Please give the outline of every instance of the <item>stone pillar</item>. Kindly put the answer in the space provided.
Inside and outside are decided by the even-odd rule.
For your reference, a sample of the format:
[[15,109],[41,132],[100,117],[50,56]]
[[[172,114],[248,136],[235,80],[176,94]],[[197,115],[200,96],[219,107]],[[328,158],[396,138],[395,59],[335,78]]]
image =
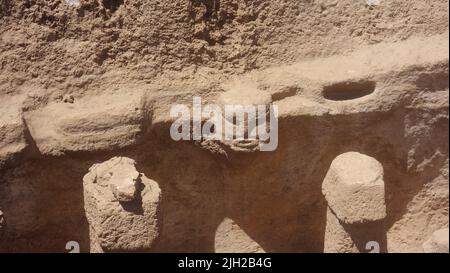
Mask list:
[[134,160],[123,157],[115,157],[105,162],[93,165],[83,179],[85,207],[86,216],[89,223],[91,248],[91,252],[114,252],[147,251],[152,249],[160,233],[162,222],[160,218],[160,205],[161,191],[157,183],[136,170]]
[[386,245],[385,232],[382,221],[386,216],[385,191],[383,176],[383,167],[378,161],[369,156],[354,152],[348,152],[340,155],[334,159],[324,180],[322,187],[322,191],[328,204],[326,228],[324,246],[324,252],[339,253],[354,252],[352,253],[366,252],[365,248],[367,243],[371,241],[378,243],[381,249],[385,249]]

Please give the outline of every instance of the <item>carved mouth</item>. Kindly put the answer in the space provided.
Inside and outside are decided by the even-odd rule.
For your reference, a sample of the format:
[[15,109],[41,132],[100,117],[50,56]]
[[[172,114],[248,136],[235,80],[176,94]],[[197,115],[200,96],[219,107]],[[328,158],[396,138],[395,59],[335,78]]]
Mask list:
[[242,140],[233,140],[232,142],[232,146],[239,149],[248,150],[252,150],[252,151],[259,147],[259,140],[257,139],[244,139]]

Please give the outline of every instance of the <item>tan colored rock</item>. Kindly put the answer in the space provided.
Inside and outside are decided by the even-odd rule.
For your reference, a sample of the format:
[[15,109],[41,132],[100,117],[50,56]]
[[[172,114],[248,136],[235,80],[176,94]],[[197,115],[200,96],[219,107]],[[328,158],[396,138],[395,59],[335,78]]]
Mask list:
[[0,100],[0,169],[8,162],[12,160],[16,156],[22,152],[23,152],[27,145],[25,137],[25,128],[24,124],[22,120],[22,116],[20,106],[20,99],[21,98],[17,97],[9,100]]
[[96,252],[146,251],[152,249],[159,236],[161,227],[160,210],[160,199],[161,191],[157,183],[136,171],[134,160],[122,157],[117,157],[100,164],[96,164],[90,168],[90,172],[83,179],[86,216],[90,225],[91,251]]
[[[83,191],[79,182],[87,164],[106,154],[126,154],[138,161],[164,184],[164,232],[158,241],[158,252],[210,251],[220,216],[238,214],[242,230],[268,250],[276,252],[322,252],[327,208],[317,182],[323,180],[332,156],[338,151],[355,149],[375,157],[385,167],[387,218],[374,222],[343,223],[330,208],[327,242],[339,241],[345,246],[348,238],[359,251],[364,251],[366,241],[384,242],[375,238],[365,238],[354,232],[373,235],[365,229],[374,226],[382,233],[389,252],[422,252],[422,244],[437,228],[448,226],[449,184],[448,150],[449,1],[398,0],[394,1],[361,0],[273,1],[213,0],[161,0],[155,5],[139,0],[98,0],[32,1],[0,0],[0,208],[4,211],[8,226],[0,243],[0,252],[64,252],[67,240],[80,242],[81,251],[88,251],[88,228],[83,210]],[[230,141],[227,146],[217,141],[205,141],[198,145],[188,142],[174,143],[168,135],[170,107],[175,104],[191,104],[193,96],[200,96],[205,103],[214,103],[225,93],[233,104],[267,103],[269,96],[279,107],[279,147],[273,153],[258,153],[258,141]],[[126,183],[123,197],[108,186],[101,189],[125,210],[143,198],[138,186],[134,201],[116,201],[133,199],[134,183]],[[146,114],[134,108],[139,106],[139,92],[152,99],[152,125],[149,129]],[[103,251],[100,237],[92,236],[93,251]],[[226,83],[231,80],[241,83],[236,88]],[[337,244],[336,251],[352,251]],[[17,99],[22,96],[27,100],[22,107]],[[197,151],[204,146],[209,152]],[[387,227],[377,226],[381,220]],[[35,153],[35,144],[42,155]],[[227,245],[234,245],[233,236]]]
[[225,218],[220,225],[219,225],[215,234],[215,253],[265,253],[262,247],[256,242],[243,230],[231,219]]
[[116,200],[120,202],[129,202],[135,200],[137,193],[137,187],[141,176],[135,168],[135,161],[125,157],[115,157],[101,164],[96,164],[89,168],[91,180],[94,176],[95,181],[101,186],[109,186]]
[[349,152],[338,156],[333,161],[322,185],[322,191],[327,201],[330,208],[336,215],[341,222],[348,224],[361,223],[380,220],[386,218],[385,190],[383,178],[383,167],[378,161],[371,157],[355,152]]
[[[383,232],[383,227],[380,223],[386,216],[386,209],[384,191],[383,168],[381,164],[373,158],[356,152],[349,152],[337,156],[333,161],[322,185],[322,190],[328,204],[324,245],[324,252],[329,253],[358,253],[362,251],[361,240],[367,237],[375,236],[378,241],[383,240],[380,231]],[[377,232],[372,231],[373,226],[377,227]]]
[[80,0],[65,0],[65,1],[69,6],[73,6],[77,7],[80,6]]
[[447,227],[446,229],[442,229],[434,232],[432,235],[422,246],[425,253],[449,253],[449,230]]
[[[230,106],[243,106],[241,107],[252,106],[256,107],[259,106],[266,106],[268,107],[271,102],[271,97],[270,93],[259,89],[251,83],[239,82],[234,82],[226,87],[226,91],[224,93],[220,94],[217,100],[218,104],[222,107],[225,120],[225,122],[231,123],[237,126],[241,124],[236,124],[235,115],[225,116],[225,107]],[[257,119],[257,114],[256,111],[254,116],[250,116],[241,121],[247,123],[249,118]],[[245,127],[245,132],[248,132],[248,127]]]
[[267,92],[258,88],[257,86],[250,82],[236,81],[238,82],[233,82],[225,86],[225,92],[221,93],[216,101],[222,106],[229,105],[268,105],[271,101],[271,95]]
[[30,130],[31,135],[41,153],[51,155],[60,155],[72,151],[85,151],[108,150],[126,147],[136,143],[145,133],[147,127],[151,125],[151,121],[146,104],[139,95],[130,96],[126,99],[122,96],[106,95],[91,98],[87,98],[76,100],[71,103],[53,102],[41,109],[26,113],[25,118]]
[[324,253],[358,253],[360,252],[357,247],[351,236],[345,229],[342,224],[330,208],[327,208],[325,237],[324,238]]
[[[257,109],[258,106],[266,106],[266,118],[269,110],[269,106],[272,100],[271,94],[263,90],[256,88],[258,87],[251,82],[238,81],[228,84],[225,88],[226,91],[222,93],[218,96],[217,102],[220,106],[222,108],[224,120],[224,125],[223,132],[225,136],[225,127],[233,128],[236,132],[241,125],[244,128],[245,140],[239,139],[230,140],[223,137],[222,143],[226,145],[236,152],[253,152],[259,150],[259,138],[252,138],[248,135],[250,130],[249,127],[249,120],[257,121],[253,126],[257,126],[258,119],[259,117]],[[227,115],[226,111],[227,107],[236,107],[246,107],[253,107],[255,113],[248,112],[243,116],[241,120],[238,120],[236,114]]]

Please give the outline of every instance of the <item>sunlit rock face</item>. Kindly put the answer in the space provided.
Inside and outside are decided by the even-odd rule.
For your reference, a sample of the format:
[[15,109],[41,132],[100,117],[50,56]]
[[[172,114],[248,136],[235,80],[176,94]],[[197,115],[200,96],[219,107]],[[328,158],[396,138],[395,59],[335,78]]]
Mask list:
[[134,160],[123,157],[115,157],[105,162],[91,166],[89,173],[83,178],[86,216],[90,225],[91,251],[98,252],[150,251],[157,240],[161,229],[160,208],[161,191],[157,183],[136,170]]
[[[383,166],[375,159],[369,156],[355,152],[348,152],[338,156],[333,160],[322,185],[322,191],[327,202],[327,220],[324,245],[324,252],[333,253],[361,252],[361,241],[368,243],[370,237],[376,243],[378,248],[381,243],[385,244],[385,237],[383,225],[379,222],[386,217],[385,187]],[[360,238],[362,233],[364,239]]]
[[449,229],[447,228],[448,229],[443,229],[435,231],[432,235],[422,246],[425,253],[449,253]]

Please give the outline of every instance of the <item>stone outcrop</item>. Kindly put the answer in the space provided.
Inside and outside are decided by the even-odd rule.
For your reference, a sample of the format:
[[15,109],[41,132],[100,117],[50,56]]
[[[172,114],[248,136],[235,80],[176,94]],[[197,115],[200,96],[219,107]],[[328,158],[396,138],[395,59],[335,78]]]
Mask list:
[[134,94],[124,100],[122,96],[106,95],[96,97],[92,99],[82,99],[70,102],[59,101],[49,104],[41,109],[25,113],[25,120],[29,128],[32,137],[41,153],[45,155],[59,155],[69,152],[76,152],[106,150],[111,150],[126,147],[137,143],[151,124],[151,114],[149,106],[140,94]]
[[0,169],[6,166],[6,164],[10,163],[19,155],[24,152],[24,151],[27,146],[27,142],[25,137],[25,133],[26,129],[22,120],[22,115],[21,110],[15,107],[16,102],[21,100],[19,96],[18,98],[14,98],[2,100],[0,100]]
[[123,157],[115,157],[105,162],[93,165],[83,179],[86,216],[90,226],[91,252],[146,251],[151,250],[157,240],[161,230],[160,206],[161,192],[157,183],[136,171],[134,160]]

